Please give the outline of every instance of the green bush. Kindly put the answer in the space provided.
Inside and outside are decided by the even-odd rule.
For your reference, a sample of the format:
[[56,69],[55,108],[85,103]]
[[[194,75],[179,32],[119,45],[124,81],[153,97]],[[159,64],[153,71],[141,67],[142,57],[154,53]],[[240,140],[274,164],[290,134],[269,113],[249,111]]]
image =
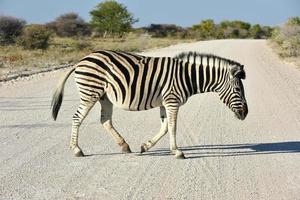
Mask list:
[[231,21],[225,20],[220,23],[218,27],[220,29],[219,32],[223,32],[223,38],[245,38],[249,37],[249,29],[251,28],[251,24],[249,24],[249,23],[237,20]]
[[22,35],[20,38],[18,43],[26,49],[47,49],[49,44],[50,33],[45,26],[41,25],[31,25],[24,28]]
[[10,44],[14,43],[16,39],[21,33],[23,28],[26,23],[25,20],[19,19],[14,17],[6,16],[0,16],[0,44],[3,45]]
[[211,39],[216,38],[216,26],[213,20],[211,19],[206,19],[208,20],[203,20],[198,24],[192,26],[192,31],[193,29],[195,36],[196,34],[197,39]]
[[264,33],[263,30],[259,24],[256,24],[250,28],[250,33],[251,37],[255,39],[259,39],[263,38]]
[[131,31],[132,30],[132,26],[135,22],[139,21],[138,20],[134,18],[132,14],[127,10],[126,6],[114,0],[107,0],[98,4],[95,8],[95,9],[90,12],[92,18],[90,23],[94,30],[100,33],[105,37],[106,35],[113,36],[123,36],[125,32],[126,33]]

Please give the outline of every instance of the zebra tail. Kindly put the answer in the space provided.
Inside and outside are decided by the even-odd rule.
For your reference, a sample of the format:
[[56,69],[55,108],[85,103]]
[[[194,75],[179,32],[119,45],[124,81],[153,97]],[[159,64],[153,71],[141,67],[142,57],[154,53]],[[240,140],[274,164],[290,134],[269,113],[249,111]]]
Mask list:
[[66,75],[60,80],[58,85],[53,95],[51,104],[52,110],[52,116],[55,121],[56,119],[61,106],[63,98],[64,88],[66,81],[70,75],[75,69],[77,67],[73,67],[70,71],[68,71]]

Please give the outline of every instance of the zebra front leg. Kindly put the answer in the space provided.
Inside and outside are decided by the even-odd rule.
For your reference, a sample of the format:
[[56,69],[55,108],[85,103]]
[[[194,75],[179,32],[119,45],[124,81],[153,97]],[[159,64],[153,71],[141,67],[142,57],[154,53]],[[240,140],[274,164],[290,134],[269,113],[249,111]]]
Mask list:
[[178,149],[176,139],[176,132],[177,116],[179,107],[177,103],[172,102],[166,105],[166,109],[168,124],[168,131],[170,135],[170,149],[171,153],[175,155],[176,158],[183,159],[185,158],[183,152]]
[[108,133],[110,133],[118,145],[121,146],[122,150],[122,152],[127,153],[131,153],[130,147],[129,146],[124,139],[116,130],[113,126],[112,123],[112,118],[113,106],[106,96],[100,99],[101,107],[101,123],[102,125]]
[[84,155],[81,149],[78,144],[78,136],[79,128],[82,122],[85,118],[95,103],[94,101],[82,101],[81,99],[80,104],[77,110],[73,116],[72,123],[72,131],[70,145],[70,149],[73,150],[74,153],[76,157],[80,157],[84,156]]
[[145,143],[142,144],[141,149],[141,153],[145,152],[147,151],[157,143],[168,131],[168,125],[167,121],[166,112],[165,108],[162,105],[160,108],[160,113],[161,127],[159,133],[158,133],[150,140]]

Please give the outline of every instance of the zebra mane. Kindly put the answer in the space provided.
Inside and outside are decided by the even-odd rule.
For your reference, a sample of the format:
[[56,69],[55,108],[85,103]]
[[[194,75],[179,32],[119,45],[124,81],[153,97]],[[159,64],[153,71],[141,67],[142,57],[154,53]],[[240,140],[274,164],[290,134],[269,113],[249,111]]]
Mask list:
[[194,51],[190,51],[188,52],[182,52],[178,54],[175,56],[173,57],[181,60],[185,60],[185,59],[189,62],[196,62],[196,59],[199,58],[210,58],[220,60],[231,65],[240,66],[244,66],[238,62],[237,62],[233,60],[229,59],[219,56],[213,54],[201,53]]
[[185,60],[188,62],[192,63],[196,63],[197,58],[198,59],[202,60],[203,58],[214,59],[221,61],[225,64],[228,64],[233,75],[242,79],[244,79],[246,78],[246,74],[244,70],[244,66],[238,62],[237,62],[233,60],[229,59],[219,56],[213,54],[201,53],[193,51],[188,51],[190,52],[182,52],[173,57],[181,60]]

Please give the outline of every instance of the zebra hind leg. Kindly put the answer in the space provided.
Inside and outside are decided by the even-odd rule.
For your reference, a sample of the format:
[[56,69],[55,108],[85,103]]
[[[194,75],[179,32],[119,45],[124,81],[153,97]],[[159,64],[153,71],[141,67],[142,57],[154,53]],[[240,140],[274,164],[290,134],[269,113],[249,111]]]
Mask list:
[[79,128],[81,124],[95,103],[95,101],[90,101],[84,100],[86,101],[81,100],[80,103],[80,104],[77,110],[73,116],[72,123],[72,131],[70,145],[70,149],[73,150],[74,153],[76,157],[80,157],[84,156],[84,155],[81,149],[78,144],[78,136]]
[[121,146],[123,154],[124,153],[131,153],[131,151],[129,146],[124,139],[116,130],[113,126],[112,123],[113,104],[110,102],[106,96],[104,96],[100,99],[101,109],[101,123],[104,128],[114,139],[119,146]]
[[161,106],[160,109],[160,114],[161,126],[160,130],[152,139],[141,145],[141,153],[148,151],[151,148],[168,132],[168,125],[166,116],[166,112],[165,108]]

